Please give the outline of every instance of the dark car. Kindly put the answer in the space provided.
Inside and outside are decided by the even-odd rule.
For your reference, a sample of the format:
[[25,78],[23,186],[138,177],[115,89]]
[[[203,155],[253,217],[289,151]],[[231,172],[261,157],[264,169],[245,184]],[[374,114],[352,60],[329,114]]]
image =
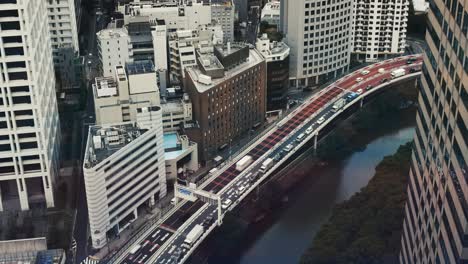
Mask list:
[[416,68],[411,68],[409,71],[410,73],[414,73],[420,71],[420,69]]
[[382,78],[384,79],[381,79],[380,83],[384,83],[388,81],[388,79],[386,78]]
[[366,88],[366,91],[370,90],[374,87],[372,85],[368,85]]
[[413,63],[414,62],[418,60],[415,58],[409,58],[406,63],[408,64],[408,65]]

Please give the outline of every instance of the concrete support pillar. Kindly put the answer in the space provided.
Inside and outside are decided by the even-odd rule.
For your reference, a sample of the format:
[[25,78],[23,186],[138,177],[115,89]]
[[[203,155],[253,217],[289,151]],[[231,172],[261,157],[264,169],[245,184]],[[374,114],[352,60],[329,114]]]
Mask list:
[[152,195],[149,200],[149,207],[152,208],[153,208],[155,204],[155,200],[154,195]]
[[363,99],[365,98],[361,98],[360,102],[360,106],[362,109],[363,103]]
[[49,183],[47,186],[46,181],[47,180],[46,177],[48,176],[44,176],[42,180],[43,180],[44,192],[44,194],[46,202],[46,206],[49,208],[53,207],[55,206],[54,201],[53,191],[51,186]]
[[138,216],[138,212],[137,208],[135,208],[133,213],[134,215],[135,220]]
[[17,181],[18,192],[20,201],[21,210],[25,211],[30,209],[29,206],[27,191],[26,186],[24,179],[19,178]]
[[217,222],[218,226],[221,226],[222,224],[222,211],[221,202],[221,198],[219,195],[218,197],[217,201],[218,199],[217,205],[218,203],[218,217]]
[[2,191],[0,187],[0,212],[3,211],[3,204],[2,195]]
[[314,149],[317,149],[318,133],[319,132],[317,132],[314,137]]

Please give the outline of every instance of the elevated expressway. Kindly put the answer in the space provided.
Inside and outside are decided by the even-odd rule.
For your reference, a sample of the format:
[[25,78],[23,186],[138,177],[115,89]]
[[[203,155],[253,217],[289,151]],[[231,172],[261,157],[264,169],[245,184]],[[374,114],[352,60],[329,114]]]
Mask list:
[[[228,208],[222,209],[221,216],[232,210],[238,204],[265,179],[274,171],[284,163],[308,141],[313,140],[316,147],[318,137],[332,121],[349,108],[363,103],[364,99],[384,88],[400,82],[416,79],[420,75],[422,60],[422,55],[412,55],[379,62],[353,72],[337,80],[307,100],[285,117],[261,137],[250,143],[248,148],[217,172],[203,184],[199,186],[200,190],[218,195],[222,201],[229,199],[233,201]],[[208,218],[218,219],[217,205],[212,203],[206,203],[199,199],[193,202],[189,201],[183,201],[179,203],[162,219],[154,227],[147,230],[145,234],[131,245],[127,245],[125,250],[106,262],[111,263],[183,263],[197,247],[217,225],[217,220],[206,224]],[[201,237],[188,249],[182,247],[185,237],[196,224],[205,225],[205,230]],[[258,171],[264,159],[275,157],[280,151],[284,154],[271,168],[254,181],[249,180],[249,175]],[[333,104],[340,99],[346,97],[351,92],[359,93],[356,97],[348,101],[339,111],[332,111]],[[246,155],[252,156],[254,161],[241,172],[237,171],[235,163]],[[390,72],[399,68],[404,68],[407,74],[392,79]],[[236,191],[241,185],[247,189],[238,195]],[[306,135],[302,141],[295,140],[300,133]],[[287,152],[282,149],[291,144],[293,148]],[[416,59],[410,64],[406,63],[409,58]],[[312,127],[312,132],[304,133],[308,127]],[[359,82],[356,78],[363,78]],[[368,71],[367,75],[362,73]],[[322,118],[321,122],[316,122]]]

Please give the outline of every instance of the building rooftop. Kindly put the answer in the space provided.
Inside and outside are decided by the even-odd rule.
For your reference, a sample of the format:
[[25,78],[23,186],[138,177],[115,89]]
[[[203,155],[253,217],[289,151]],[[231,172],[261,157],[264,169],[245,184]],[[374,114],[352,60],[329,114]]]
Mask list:
[[113,77],[96,77],[95,79],[95,83],[93,84],[94,96],[97,98],[114,96],[118,94],[118,86],[116,82]]
[[147,73],[154,73],[155,71],[154,65],[152,61],[148,60],[146,60],[142,61],[130,62],[126,63],[126,69],[128,74],[131,75]]
[[193,81],[198,92],[201,93],[205,92],[209,90],[218,84],[224,81],[236,76],[236,75],[261,63],[265,60],[260,53],[256,49],[252,48],[247,51],[249,51],[249,55],[247,60],[243,62],[228,70],[225,69],[225,73],[223,77],[219,78],[211,78],[203,73],[199,67],[189,67],[185,69]]
[[85,166],[92,167],[98,164],[118,151],[147,131],[146,129],[142,129],[137,126],[136,123],[130,122],[119,123],[121,124],[98,126],[89,126],[87,148],[84,160]]
[[103,29],[101,30],[97,33],[95,34],[101,39],[108,39],[119,38],[123,36],[128,36],[128,33],[126,28],[112,28],[108,29]]

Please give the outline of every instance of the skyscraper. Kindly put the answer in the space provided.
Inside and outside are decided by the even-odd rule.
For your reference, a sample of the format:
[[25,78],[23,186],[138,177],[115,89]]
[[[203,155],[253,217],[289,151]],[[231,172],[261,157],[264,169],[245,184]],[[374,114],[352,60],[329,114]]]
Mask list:
[[416,119],[417,125],[408,188],[408,199],[406,204],[400,255],[400,263],[468,263],[468,189],[467,185],[468,175],[467,161],[468,157],[468,59],[467,55],[468,15],[468,3],[464,1],[448,1],[436,0],[431,1],[426,35],[426,41],[429,47],[425,54],[420,93],[418,101],[419,107]]
[[28,0],[1,0],[0,5],[0,87],[1,94],[0,103],[0,210],[7,210],[15,208],[26,210],[30,208],[31,204],[44,204],[49,207],[54,206],[53,187],[57,166],[57,157],[59,146],[59,136],[58,132],[59,122],[57,109],[51,47],[46,6],[46,1]]
[[341,1],[335,0],[318,1],[302,0],[283,0],[281,3],[281,29],[285,36],[285,42],[290,48],[290,75],[291,85],[296,86],[314,86],[345,72],[350,62],[350,56],[352,49],[352,0],[345,0]]

